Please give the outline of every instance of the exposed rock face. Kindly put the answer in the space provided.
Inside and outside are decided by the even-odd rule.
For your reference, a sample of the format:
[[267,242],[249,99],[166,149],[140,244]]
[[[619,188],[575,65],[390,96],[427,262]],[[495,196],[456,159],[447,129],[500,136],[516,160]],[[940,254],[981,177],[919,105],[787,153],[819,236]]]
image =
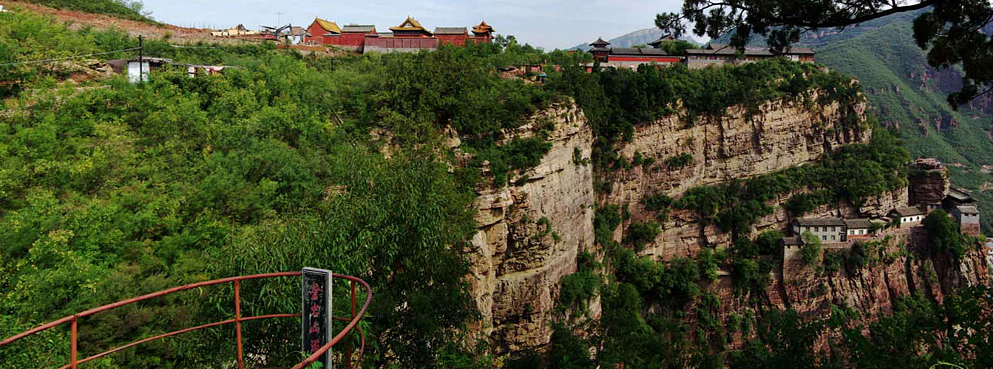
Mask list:
[[474,295],[483,317],[477,332],[490,340],[496,354],[542,346],[548,343],[551,333],[550,321],[558,293],[560,277],[576,271],[578,254],[593,247],[593,197],[592,169],[587,160],[592,152],[592,132],[583,113],[571,104],[561,104],[542,112],[532,118],[532,123],[507,133],[508,138],[532,136],[543,125],[553,121],[555,127],[548,137],[553,146],[538,166],[512,178],[509,186],[490,186],[480,190],[475,203],[478,231],[471,243],[478,250],[470,255],[473,263],[471,273]]
[[[483,317],[473,331],[490,342],[495,355],[547,345],[551,334],[550,324],[561,277],[576,271],[577,255],[583,251],[594,251],[593,221],[594,211],[593,169],[587,164],[592,152],[592,132],[582,112],[569,104],[561,104],[539,114],[527,125],[507,133],[508,138],[532,136],[550,122],[555,126],[549,137],[553,147],[536,168],[512,175],[510,185],[479,188],[475,206],[479,231],[473,239],[471,280],[475,298]],[[676,115],[637,126],[632,142],[619,149],[624,158],[634,158],[636,153],[656,160],[654,164],[606,173],[613,186],[609,194],[601,194],[597,202],[628,207],[631,217],[614,234],[619,241],[627,224],[656,216],[639,203],[644,196],[664,193],[675,199],[688,188],[755,176],[817,161],[825,153],[847,144],[868,141],[872,132],[849,123],[853,111],[860,122],[866,106],[843,107],[833,104],[811,107],[798,103],[782,101],[766,103],[754,115],[737,106],[722,117],[706,117],[690,128]],[[720,297],[720,319],[768,307],[791,308],[808,317],[827,317],[833,306],[850,306],[868,320],[890,313],[897,298],[919,292],[939,300],[954,289],[989,282],[989,264],[981,251],[971,251],[959,261],[939,254],[928,258],[912,257],[914,246],[926,244],[920,227],[895,233],[876,247],[875,261],[862,270],[824,272],[788,257],[781,274],[778,266],[761,298],[736,295],[731,277],[726,273],[704,287]],[[703,247],[730,246],[730,236],[713,226],[702,227],[690,211],[672,209],[660,235],[641,252],[661,261],[694,255]],[[823,205],[807,213],[811,216],[877,217],[917,199],[942,198],[948,175],[942,175],[944,183],[912,182],[913,191],[903,189],[871,198],[859,207],[846,202]],[[777,210],[756,222],[754,231],[783,230],[791,219],[781,205],[794,194],[784,194],[769,203]],[[685,153],[691,157],[687,165],[676,169],[666,167],[664,159]],[[745,338],[736,333],[730,346],[739,345]],[[596,319],[599,307],[595,300],[589,308]],[[847,253],[848,249],[832,249],[831,253]]]
[[[782,282],[783,289],[773,292],[776,300],[781,300],[780,308],[790,307],[807,317],[829,317],[832,305],[849,307],[861,313],[864,319],[870,320],[891,314],[895,300],[918,292],[940,301],[946,295],[964,287],[990,283],[989,267],[978,245],[959,260],[945,253],[926,256],[926,233],[921,226],[891,232],[889,238],[869,246],[870,261],[868,266],[857,270],[848,270],[843,266],[837,271],[828,271],[804,263],[798,256],[785,258]],[[827,251],[842,255],[847,254],[849,249]]]
[[943,167],[942,168],[916,172],[910,176],[910,204],[914,206],[932,204],[940,204],[948,193],[949,189],[949,177],[947,168]]
[[[632,215],[631,221],[643,221],[650,216],[639,202],[647,195],[662,193],[675,198],[691,187],[712,184],[764,174],[816,161],[825,153],[847,144],[869,141],[871,130],[849,123],[850,118],[863,122],[865,105],[845,106],[835,103],[810,107],[798,102],[783,100],[766,103],[751,112],[740,106],[729,108],[725,115],[704,117],[691,127],[679,116],[674,115],[637,126],[632,141],[619,149],[622,156],[632,158],[638,154],[655,160],[655,164],[634,166],[630,169],[610,173],[608,179],[613,181],[611,191],[600,199],[604,203],[627,205]],[[664,230],[654,242],[646,247],[645,253],[664,260],[694,254],[702,245],[726,245],[730,240],[715,229],[701,229],[689,212],[673,211]],[[664,161],[681,154],[689,154],[693,158],[682,168],[670,168]],[[786,214],[781,211],[760,223],[759,228],[767,227],[772,223],[785,221]],[[616,239],[623,237],[619,231]]]

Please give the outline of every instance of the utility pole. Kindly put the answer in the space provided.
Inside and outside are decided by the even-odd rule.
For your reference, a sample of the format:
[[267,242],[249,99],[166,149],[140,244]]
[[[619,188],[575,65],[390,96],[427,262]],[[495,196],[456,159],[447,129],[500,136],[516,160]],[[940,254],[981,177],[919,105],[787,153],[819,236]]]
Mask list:
[[144,82],[143,67],[143,36],[141,35],[140,34],[138,38],[139,42],[139,81]]

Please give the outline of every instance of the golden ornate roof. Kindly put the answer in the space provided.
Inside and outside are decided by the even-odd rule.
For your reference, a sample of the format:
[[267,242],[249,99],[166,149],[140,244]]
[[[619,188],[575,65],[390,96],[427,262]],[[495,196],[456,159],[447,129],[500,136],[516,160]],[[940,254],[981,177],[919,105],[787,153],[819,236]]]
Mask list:
[[405,21],[396,27],[391,27],[390,30],[395,31],[422,31],[430,33],[426,30],[423,27],[418,21],[408,16]]
[[340,33],[342,32],[340,28],[336,23],[319,18],[315,18],[314,22],[318,24],[320,27],[326,31],[334,33]]
[[484,21],[483,21],[478,25],[473,27],[472,31],[475,33],[484,33],[495,32],[495,30]]

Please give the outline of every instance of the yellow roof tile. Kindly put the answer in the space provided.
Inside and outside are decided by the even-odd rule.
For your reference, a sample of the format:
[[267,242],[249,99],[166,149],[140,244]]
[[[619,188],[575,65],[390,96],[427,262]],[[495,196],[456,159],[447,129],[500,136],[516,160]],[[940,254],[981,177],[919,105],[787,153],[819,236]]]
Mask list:
[[338,33],[340,34],[342,32],[340,28],[336,23],[315,17],[315,21],[320,27],[329,32]]
[[421,25],[418,21],[409,16],[408,16],[406,20],[397,27],[391,27],[390,30],[397,31],[426,31]]

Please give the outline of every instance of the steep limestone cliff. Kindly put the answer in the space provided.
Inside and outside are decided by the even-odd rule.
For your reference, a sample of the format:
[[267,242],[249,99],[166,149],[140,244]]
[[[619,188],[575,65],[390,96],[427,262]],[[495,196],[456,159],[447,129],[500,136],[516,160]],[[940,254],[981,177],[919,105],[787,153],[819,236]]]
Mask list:
[[[599,200],[605,203],[626,205],[631,213],[631,222],[639,222],[651,217],[640,202],[643,197],[660,193],[676,198],[691,187],[712,184],[764,174],[816,161],[825,153],[847,144],[868,141],[872,131],[848,120],[864,121],[865,105],[843,106],[837,103],[811,106],[798,101],[782,100],[765,103],[752,112],[741,106],[730,107],[724,116],[704,116],[691,127],[677,114],[636,126],[632,141],[619,148],[620,154],[627,158],[641,156],[654,159],[656,163],[608,173],[607,178],[612,184],[609,193],[600,196]],[[731,240],[713,227],[701,229],[689,212],[674,211],[655,242],[647,246],[645,253],[662,260],[692,255],[702,246],[727,245]],[[670,168],[664,161],[681,154],[691,154],[692,160],[680,168]],[[776,222],[786,222],[786,214],[780,209],[777,213],[760,221],[758,228],[765,228]],[[620,229],[615,237],[620,240],[623,235]],[[879,201],[887,202],[885,195]]]
[[571,103],[563,103],[536,114],[527,125],[506,133],[507,139],[531,136],[550,122],[555,125],[548,138],[552,146],[539,165],[511,178],[509,186],[488,186],[479,190],[475,203],[478,231],[471,243],[475,250],[471,255],[471,278],[475,299],[483,317],[477,332],[490,340],[496,354],[543,346],[551,336],[550,320],[558,294],[560,277],[576,271],[578,254],[593,247],[593,209],[594,201],[591,166],[587,163],[592,151],[592,132],[583,113]]
[[[593,169],[587,162],[592,153],[592,132],[582,112],[570,103],[556,105],[532,118],[531,123],[506,133],[507,139],[533,136],[550,122],[555,126],[548,138],[553,146],[537,167],[511,176],[510,185],[480,187],[475,204],[479,231],[472,240],[471,277],[474,295],[483,317],[473,332],[491,341],[492,352],[498,355],[548,344],[560,278],[575,271],[578,253],[585,251],[597,252],[593,234],[594,203],[626,206],[631,216],[615,232],[614,239],[621,240],[626,225],[656,216],[639,203],[644,196],[663,193],[676,198],[688,188],[755,176],[817,161],[823,154],[844,145],[867,141],[872,133],[865,127],[851,124],[853,111],[860,122],[866,106],[843,107],[835,104],[809,106],[798,102],[781,101],[766,103],[753,112],[733,106],[724,117],[704,117],[690,127],[677,115],[638,125],[632,141],[619,148],[625,158],[640,156],[656,159],[654,164],[601,173],[612,184],[609,193],[594,194]],[[921,245],[920,233],[896,233],[875,249],[874,262],[860,271],[829,271],[795,264],[795,259],[776,269],[761,298],[735,293],[732,276],[722,272],[717,280],[702,286],[720,297],[720,319],[770,307],[795,309],[806,317],[826,317],[833,305],[850,307],[869,319],[890,313],[896,299],[918,291],[937,299],[959,287],[989,282],[989,266],[980,251],[972,251],[959,261],[941,257],[914,258],[911,245]],[[703,247],[730,247],[730,236],[713,226],[702,227],[690,211],[672,210],[659,236],[640,253],[661,261],[695,254]],[[807,213],[811,216],[878,217],[911,201],[907,188],[867,199],[859,208],[847,201],[823,205]],[[768,203],[776,210],[755,222],[755,231],[784,228],[791,219],[782,206],[792,194],[783,194]],[[665,159],[687,152],[693,158],[683,168],[667,168]],[[589,306],[596,319],[599,305]],[[731,346],[743,341],[738,334]]]

